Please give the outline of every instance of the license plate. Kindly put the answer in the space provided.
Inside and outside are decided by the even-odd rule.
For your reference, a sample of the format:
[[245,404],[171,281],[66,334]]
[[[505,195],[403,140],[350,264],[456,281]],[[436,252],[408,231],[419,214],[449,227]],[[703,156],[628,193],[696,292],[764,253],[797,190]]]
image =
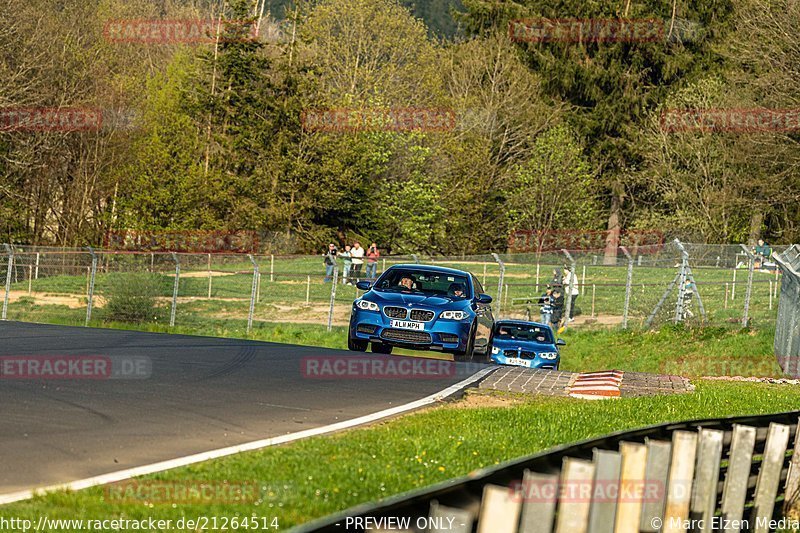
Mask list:
[[391,327],[395,328],[415,330],[420,330],[420,331],[424,330],[424,324],[420,322],[405,321],[397,320],[391,320]]
[[507,358],[505,362],[509,365],[521,366],[530,367],[532,361],[528,360],[519,358]]

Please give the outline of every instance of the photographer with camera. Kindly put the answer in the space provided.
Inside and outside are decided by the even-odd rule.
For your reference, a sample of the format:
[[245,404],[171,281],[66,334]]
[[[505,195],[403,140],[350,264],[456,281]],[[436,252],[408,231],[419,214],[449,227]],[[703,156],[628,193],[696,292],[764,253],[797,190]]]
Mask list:
[[334,243],[330,243],[328,246],[328,250],[323,255],[324,259],[324,263],[326,271],[324,282],[329,282],[332,280],[332,276],[336,262],[337,253],[338,251]]

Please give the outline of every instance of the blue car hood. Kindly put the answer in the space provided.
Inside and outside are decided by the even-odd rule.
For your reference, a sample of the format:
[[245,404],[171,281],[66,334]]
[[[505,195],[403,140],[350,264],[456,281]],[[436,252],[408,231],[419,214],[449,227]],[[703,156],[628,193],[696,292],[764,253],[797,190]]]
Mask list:
[[508,349],[517,349],[521,348],[525,351],[540,352],[553,352],[557,351],[556,345],[553,343],[539,343],[534,341],[530,341],[507,339],[502,339],[494,338],[492,343],[493,347],[503,350]]

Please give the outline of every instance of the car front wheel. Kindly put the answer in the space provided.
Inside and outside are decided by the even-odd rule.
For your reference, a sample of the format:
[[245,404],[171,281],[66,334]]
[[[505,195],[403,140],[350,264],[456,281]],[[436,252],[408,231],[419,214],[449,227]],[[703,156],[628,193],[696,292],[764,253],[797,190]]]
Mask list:
[[470,330],[469,335],[465,349],[463,352],[456,352],[454,355],[454,360],[461,362],[467,362],[472,361],[474,353],[474,347],[476,332],[477,328],[475,323],[473,323]]
[[365,352],[368,346],[368,341],[359,339],[353,338],[350,331],[348,331],[348,350],[353,351]]

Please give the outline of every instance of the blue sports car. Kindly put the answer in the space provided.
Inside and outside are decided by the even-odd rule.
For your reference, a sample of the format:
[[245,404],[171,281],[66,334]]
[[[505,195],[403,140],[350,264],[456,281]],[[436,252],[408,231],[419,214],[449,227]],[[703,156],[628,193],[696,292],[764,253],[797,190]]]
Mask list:
[[474,354],[478,353],[488,358],[494,322],[490,304],[493,298],[486,294],[476,277],[469,272],[442,267],[412,264],[390,266],[373,284],[367,281],[357,282],[358,289],[368,291],[353,303],[348,336],[349,350],[365,351],[370,343],[373,352],[389,354],[395,346],[423,350],[435,350],[453,353],[456,360],[472,360]]
[[557,370],[560,363],[560,356],[559,347],[567,344],[561,339],[555,340],[550,326],[540,323],[517,320],[504,320],[496,322],[494,332],[491,359],[498,364]]

